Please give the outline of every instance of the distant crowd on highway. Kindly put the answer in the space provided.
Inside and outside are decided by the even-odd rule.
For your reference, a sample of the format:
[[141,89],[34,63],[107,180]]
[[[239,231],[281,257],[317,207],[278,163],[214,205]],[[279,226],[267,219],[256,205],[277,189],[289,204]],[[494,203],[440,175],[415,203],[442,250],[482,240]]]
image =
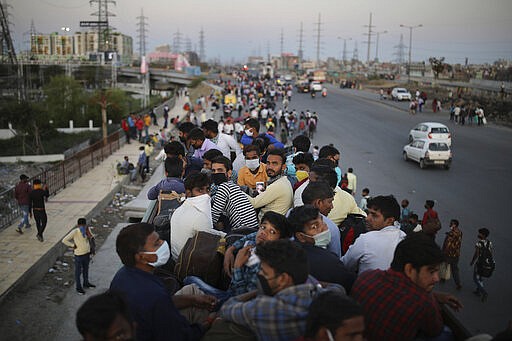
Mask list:
[[[241,71],[231,80],[217,82],[217,88],[206,98],[201,96],[196,103],[189,103],[189,113],[184,122],[172,122],[178,129],[177,139],[171,138],[165,130],[159,141],[163,148],[158,157],[165,165],[165,177],[147,192],[148,199],[157,200],[155,216],[150,223],[136,223],[123,228],[117,237],[115,249],[124,266],[114,275],[109,291],[91,298],[77,311],[77,327],[86,340],[112,339],[163,340],[451,340],[455,337],[441,315],[443,305],[458,310],[463,306],[455,296],[433,290],[440,278],[440,268],[450,264],[457,289],[462,289],[457,269],[462,236],[457,219],[452,219],[442,248],[434,240],[442,225],[433,200],[426,200],[423,220],[409,210],[409,201],[398,202],[393,195],[371,195],[368,188],[362,189],[359,204],[354,200],[360,183],[352,167],[343,172],[339,145],[312,146],[319,115],[308,109],[293,108],[293,86],[270,79],[252,78]],[[492,250],[488,229],[480,229],[473,259],[476,293],[484,302],[489,294],[484,288],[485,264]],[[146,168],[146,159],[136,167]],[[133,134],[131,123],[127,122],[129,133]],[[147,154],[143,145],[140,156]],[[213,118],[205,119],[208,112]]]

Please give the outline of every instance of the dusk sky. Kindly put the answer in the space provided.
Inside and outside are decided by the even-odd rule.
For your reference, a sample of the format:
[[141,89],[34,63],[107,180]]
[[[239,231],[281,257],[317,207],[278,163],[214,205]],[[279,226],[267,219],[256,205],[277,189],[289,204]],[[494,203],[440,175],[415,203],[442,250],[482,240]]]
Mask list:
[[[492,62],[499,58],[512,60],[512,0],[506,0],[351,0],[260,0],[256,1],[232,0],[194,0],[182,1],[160,0],[117,0],[116,6],[110,5],[109,11],[116,14],[109,23],[122,33],[132,36],[134,40],[134,53],[138,50],[137,20],[142,8],[148,19],[147,47],[150,52],[155,46],[172,43],[174,33],[178,30],[191,39],[192,45],[199,49],[198,40],[200,28],[204,28],[207,59],[218,58],[225,62],[246,60],[249,55],[266,55],[268,45],[272,54],[279,54],[280,48],[281,28],[284,34],[284,52],[297,53],[300,21],[304,28],[304,54],[306,58],[316,58],[316,22],[321,14],[321,59],[332,57],[340,58],[344,42],[337,37],[352,38],[347,44],[348,56],[352,56],[355,41],[357,41],[360,59],[365,61],[367,57],[367,37],[363,34],[368,32],[369,12],[373,13],[374,32],[389,31],[379,37],[379,60],[384,61],[396,60],[395,52],[402,33],[405,45],[409,46],[409,30],[399,25],[424,25],[413,30],[413,61],[428,60],[429,56],[444,57],[451,63],[464,63],[465,57],[469,57],[469,63]],[[10,4],[9,11],[13,25],[15,46],[18,50],[28,48],[27,40],[30,23],[33,19],[37,30],[42,33],[61,32],[61,26],[71,27],[71,33],[80,31],[79,22],[98,20],[90,15],[97,10],[87,0],[3,0]],[[370,59],[375,58],[375,36],[372,36]]]

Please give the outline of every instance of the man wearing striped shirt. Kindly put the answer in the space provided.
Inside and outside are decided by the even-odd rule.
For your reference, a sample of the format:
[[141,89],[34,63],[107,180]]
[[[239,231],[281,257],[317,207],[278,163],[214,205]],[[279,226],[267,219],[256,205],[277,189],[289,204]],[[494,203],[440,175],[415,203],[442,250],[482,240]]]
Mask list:
[[255,210],[247,197],[242,191],[238,185],[228,180],[232,172],[232,165],[230,160],[223,156],[219,156],[212,161],[212,173],[211,177],[214,184],[218,186],[216,193],[212,198],[212,221],[214,226],[220,227],[218,225],[221,214],[228,218],[231,230],[243,227],[258,228],[258,221]]

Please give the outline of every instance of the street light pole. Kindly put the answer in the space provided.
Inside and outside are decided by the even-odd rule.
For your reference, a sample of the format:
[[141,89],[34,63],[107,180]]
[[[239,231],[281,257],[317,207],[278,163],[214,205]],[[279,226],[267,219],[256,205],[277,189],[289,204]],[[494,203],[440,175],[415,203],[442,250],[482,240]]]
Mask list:
[[379,48],[379,42],[380,34],[384,34],[389,32],[386,30],[383,31],[379,32],[376,33],[376,48],[375,63],[378,63],[379,59],[378,60]]
[[400,27],[402,27],[409,28],[410,32],[409,52],[408,67],[408,84],[410,81],[410,71],[411,65],[412,47],[412,32],[414,28],[418,28],[424,26],[421,24],[414,26],[409,26],[401,24]]

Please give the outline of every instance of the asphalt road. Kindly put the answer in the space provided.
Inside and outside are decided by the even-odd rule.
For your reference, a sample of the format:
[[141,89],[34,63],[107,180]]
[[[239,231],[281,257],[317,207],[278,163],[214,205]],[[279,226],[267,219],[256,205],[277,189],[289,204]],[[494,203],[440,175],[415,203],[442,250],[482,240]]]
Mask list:
[[[356,201],[360,201],[362,188],[369,187],[371,196],[393,194],[400,201],[405,198],[409,199],[411,209],[421,217],[424,211],[423,205],[426,199],[436,200],[435,208],[439,213],[443,226],[437,237],[437,243],[442,244],[451,218],[459,219],[463,235],[462,252],[459,264],[463,289],[458,293],[452,280],[437,286],[438,290],[455,293],[464,304],[464,309],[456,315],[472,333],[487,332],[493,334],[504,329],[512,316],[512,233],[509,229],[510,218],[508,214],[510,200],[509,196],[512,191],[512,129],[489,125],[484,127],[455,125],[448,121],[448,113],[423,113],[412,116],[407,113],[408,102],[398,105],[378,100],[378,96],[353,90],[328,87],[329,93],[325,99],[318,95],[314,100],[309,94],[294,94],[289,107],[300,111],[308,109],[319,113],[319,122],[313,144],[321,146],[332,142],[341,152],[341,167],[344,172],[351,166],[358,178]],[[409,130],[416,124],[425,121],[435,121],[448,125],[452,133],[453,162],[450,170],[436,168],[420,169],[418,163],[402,161],[402,148],[407,142]],[[472,279],[472,268],[470,263],[477,237],[477,229],[486,227],[491,231],[489,239],[493,242],[497,267],[494,276],[484,282],[490,296],[485,304],[471,293],[475,288]]]

